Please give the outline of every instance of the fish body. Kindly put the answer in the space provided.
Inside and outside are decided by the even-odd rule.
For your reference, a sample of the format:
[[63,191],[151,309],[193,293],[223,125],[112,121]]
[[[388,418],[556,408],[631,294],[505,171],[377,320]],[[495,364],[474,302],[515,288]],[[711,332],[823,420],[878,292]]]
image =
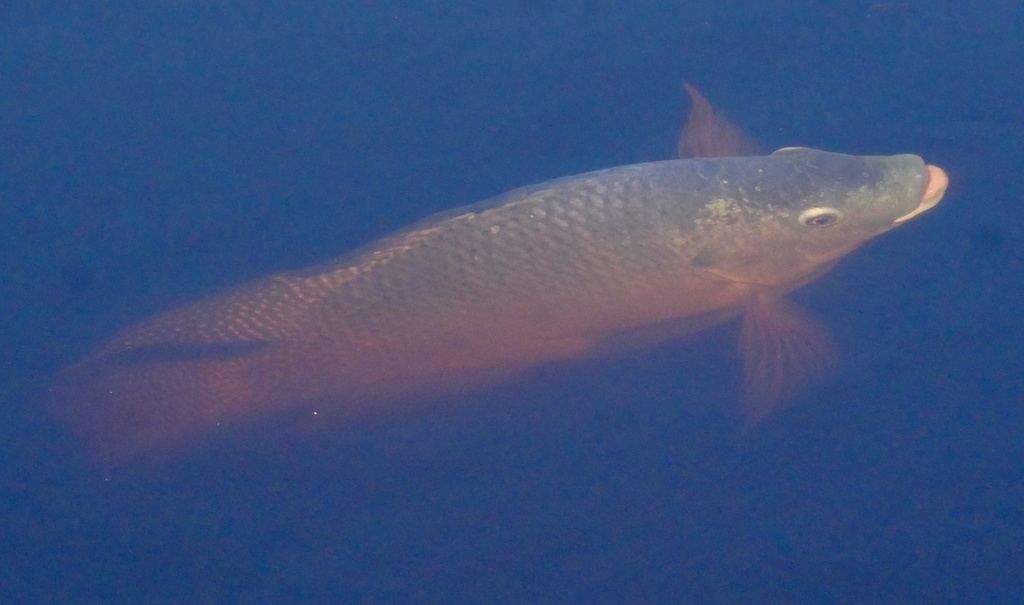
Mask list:
[[276,275],[145,321],[111,338],[87,359],[68,370],[55,392],[61,412],[103,458],[123,458],[235,421],[266,416],[311,400],[331,401],[342,408],[489,381],[532,365],[671,338],[746,314],[741,342],[753,419],[767,414],[825,350],[819,328],[783,302],[784,294],[814,279],[855,248],[937,203],[946,185],[945,174],[914,155],[854,156],[793,147],[764,156],[682,159],[610,168],[518,189],[482,203],[438,215],[316,269]]

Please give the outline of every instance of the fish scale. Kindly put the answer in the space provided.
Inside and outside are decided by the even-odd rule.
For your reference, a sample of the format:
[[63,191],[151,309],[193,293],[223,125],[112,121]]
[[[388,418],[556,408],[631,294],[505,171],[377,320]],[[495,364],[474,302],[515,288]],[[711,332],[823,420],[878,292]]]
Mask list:
[[[742,314],[759,325],[744,331],[750,359],[744,362],[764,385],[755,416],[778,404],[791,383],[792,367],[820,355],[814,329],[781,302],[785,293],[815,278],[846,253],[939,201],[946,176],[916,156],[851,156],[806,149],[786,149],[767,156],[671,160],[607,169],[523,188],[476,205],[438,215],[329,264],[305,271],[277,275],[148,320],[113,337],[91,356],[67,371],[55,394],[64,415],[107,458],[122,458],[227,424],[263,417],[313,401],[326,401],[342,416],[370,401],[396,400],[473,385],[545,362],[671,338]],[[809,212],[829,219],[820,226],[799,220]]]

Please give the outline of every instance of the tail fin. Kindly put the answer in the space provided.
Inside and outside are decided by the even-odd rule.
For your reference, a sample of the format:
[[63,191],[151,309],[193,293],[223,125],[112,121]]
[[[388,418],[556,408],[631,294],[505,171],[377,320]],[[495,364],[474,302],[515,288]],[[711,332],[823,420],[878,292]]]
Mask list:
[[250,416],[269,413],[294,400],[274,401],[273,396],[281,391],[272,384],[280,371],[279,356],[269,349],[238,350],[231,353],[199,346],[185,356],[185,347],[180,347],[169,357],[168,350],[147,349],[131,354],[86,361],[65,371],[49,395],[56,416],[67,423],[75,435],[82,441],[91,457],[101,464],[120,464],[151,450],[166,448],[207,433],[243,414]]

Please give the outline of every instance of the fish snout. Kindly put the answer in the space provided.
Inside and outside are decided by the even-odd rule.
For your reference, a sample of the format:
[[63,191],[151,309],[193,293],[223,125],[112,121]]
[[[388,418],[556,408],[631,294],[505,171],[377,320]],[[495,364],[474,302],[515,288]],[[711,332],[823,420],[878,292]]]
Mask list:
[[895,220],[894,223],[899,224],[916,216],[934,207],[941,199],[948,186],[948,177],[943,169],[933,165],[926,165],[927,179],[918,207],[909,213]]

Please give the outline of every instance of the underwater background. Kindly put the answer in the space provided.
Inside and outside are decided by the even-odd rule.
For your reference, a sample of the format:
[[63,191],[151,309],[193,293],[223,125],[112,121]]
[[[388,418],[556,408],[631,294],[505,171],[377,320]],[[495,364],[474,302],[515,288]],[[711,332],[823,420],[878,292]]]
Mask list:
[[[0,8],[0,603],[1014,603],[1024,596],[1024,95],[1024,2],[968,2],[567,0],[427,0],[90,2],[39,0]],[[108,469],[95,466],[44,404],[55,374],[134,321],[255,277],[325,261],[433,212],[477,201],[516,187],[598,168],[671,158],[687,105],[684,79],[767,147],[807,146],[855,154],[915,153],[948,171],[951,185],[940,206],[860,249],[794,297],[833,331],[841,363],[790,407],[748,431],[734,414],[739,372],[736,323],[641,352],[540,368],[515,380],[376,420],[303,435],[270,421],[174,456]]]

